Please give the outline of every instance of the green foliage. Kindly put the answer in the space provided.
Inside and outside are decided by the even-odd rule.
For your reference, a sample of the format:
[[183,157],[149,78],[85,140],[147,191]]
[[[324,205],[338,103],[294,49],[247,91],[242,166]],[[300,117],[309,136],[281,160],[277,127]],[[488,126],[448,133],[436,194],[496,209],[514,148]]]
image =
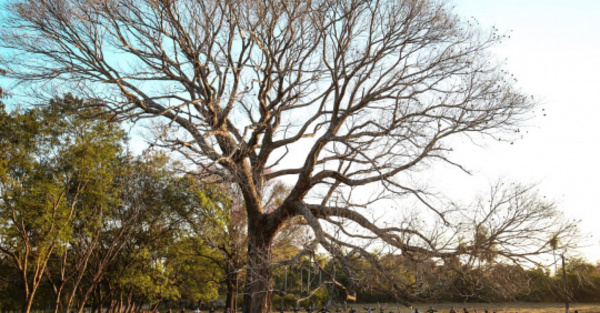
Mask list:
[[0,282],[0,291],[8,300],[0,302],[1,307],[18,307],[22,305],[23,293],[27,289],[32,300],[36,289],[44,291],[35,298],[43,302],[29,301],[45,307],[59,299],[60,306],[67,310],[71,305],[81,308],[88,302],[96,303],[98,290],[117,298],[129,295],[145,303],[158,303],[162,301],[211,301],[217,299],[220,285],[226,273],[216,266],[224,257],[212,243],[225,242],[234,229],[229,226],[240,219],[232,214],[232,202],[229,195],[221,186],[200,184],[193,176],[176,174],[181,167],[163,153],[153,152],[137,157],[128,156],[123,150],[126,142],[125,133],[90,102],[86,102],[68,95],[50,102],[47,106],[28,110],[0,111],[0,249],[0,264],[6,274]]
[[21,307],[21,303],[19,300],[23,298],[23,288],[14,288],[17,287],[21,287],[18,274],[8,259],[4,257],[0,257],[0,273],[3,273],[0,276],[0,310],[4,311],[13,310],[17,310]]
[[132,257],[136,258],[134,265],[129,267],[127,274],[121,277],[119,283],[122,285],[135,289],[137,294],[142,296],[151,304],[157,303],[164,299],[171,300],[176,300],[180,298],[179,291],[173,283],[172,279],[171,270],[163,265],[160,260],[153,259],[149,250],[140,250]]
[[[124,133],[115,125],[98,118],[91,119],[71,111],[61,110],[62,103],[80,107],[86,106],[84,102],[68,95],[52,101],[46,107],[8,112],[3,109],[0,114],[0,250],[20,273],[26,300],[30,304],[45,272],[47,262],[54,252],[59,252],[66,247],[73,234],[74,221],[77,216],[90,215],[93,207],[85,204],[104,202],[111,194],[106,192],[125,140]],[[90,114],[97,115],[103,112],[86,111]]]
[[169,251],[169,256],[165,265],[171,269],[175,281],[183,297],[194,302],[203,301],[215,301],[218,297],[218,287],[224,276],[222,272],[211,259],[220,257],[215,251],[211,251],[207,246],[201,246],[202,251],[198,251],[198,245],[192,241],[196,238],[187,238],[176,243]]
[[[0,212],[2,224],[5,228],[2,233],[7,234],[9,238],[26,237],[37,243],[39,253],[51,244],[67,240],[70,232],[70,222],[76,214],[86,214],[80,203],[101,202],[107,197],[106,188],[114,172],[113,168],[125,139],[124,134],[116,125],[112,125],[100,120],[92,120],[59,109],[56,102],[82,102],[67,95],[65,98],[52,101],[48,107],[24,111],[2,112],[2,121],[0,125],[0,147],[1,151],[0,176],[2,199]],[[17,247],[20,243],[12,241]]]

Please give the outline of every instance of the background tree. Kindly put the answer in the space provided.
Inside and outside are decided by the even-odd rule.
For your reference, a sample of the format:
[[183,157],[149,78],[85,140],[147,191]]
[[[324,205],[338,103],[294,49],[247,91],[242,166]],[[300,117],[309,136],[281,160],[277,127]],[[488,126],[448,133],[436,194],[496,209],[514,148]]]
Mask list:
[[[514,262],[532,261],[531,256],[549,251],[547,240],[532,240],[551,237],[544,231],[561,232],[553,227],[528,232],[531,224],[524,222],[513,224],[512,232],[480,227],[500,212],[493,207],[471,213],[470,208],[446,206],[432,198],[413,176],[435,161],[450,162],[451,137],[491,135],[514,128],[531,108],[530,98],[513,88],[513,79],[498,66],[488,50],[503,38],[494,32],[481,32],[472,24],[461,20],[440,1],[427,0],[399,1],[328,0],[316,1],[240,1],[104,0],[100,1],[42,0],[38,1],[7,1],[0,44],[5,50],[2,60],[13,78],[29,81],[56,82],[105,101],[99,103],[119,117],[135,119],[150,118],[159,125],[157,144],[179,152],[204,175],[232,183],[240,190],[246,211],[248,240],[244,312],[268,312],[271,304],[272,242],[287,221],[301,217],[311,230],[313,239],[344,268],[350,268],[349,256],[358,256],[380,270],[379,262],[367,247],[384,244],[415,263],[425,255],[446,264],[478,265],[492,254]],[[404,212],[390,207],[389,201],[409,198],[420,200],[427,224],[414,219],[382,221],[370,217]],[[265,185],[276,179],[286,179],[292,187],[278,207],[268,210],[264,201]],[[402,302],[415,300],[417,295],[399,285],[395,291]],[[534,209],[535,215],[502,211],[524,218],[546,217]],[[357,286],[348,274],[348,298]],[[518,240],[526,238],[534,245],[520,245]],[[451,218],[457,212],[468,221]]]
[[[218,270],[219,283],[224,282],[226,291],[225,308],[234,308],[240,276],[245,264],[245,247],[247,242],[246,217],[239,193],[235,189],[228,186],[213,183],[204,186],[204,191],[208,197],[199,199],[205,201],[187,211],[180,211],[181,216],[185,220],[189,230],[189,239],[180,253],[191,255],[213,264],[212,268]],[[198,180],[196,184],[202,184]]]
[[[218,284],[221,279],[214,267],[204,259],[196,257],[197,249],[210,250],[210,245],[190,245],[191,230],[180,212],[194,212],[215,219],[221,210],[219,206],[227,200],[217,186],[208,189],[191,176],[182,176],[174,163],[162,153],[147,153],[139,157],[131,157],[124,152],[123,135],[118,126],[107,123],[102,111],[95,109],[82,109],[77,112],[60,109],[85,107],[87,102],[68,96],[51,101],[49,106],[30,110],[3,112],[0,127],[2,153],[0,189],[2,196],[0,211],[2,217],[0,265],[3,269],[0,293],[9,300],[0,303],[4,309],[18,305],[29,311],[33,305],[44,308],[53,307],[55,312],[82,312],[87,304],[95,311],[135,312],[146,302],[157,306],[164,301],[178,300],[182,296],[193,301],[216,300]],[[48,197],[65,198],[61,201],[47,201]],[[221,234],[220,229],[205,229],[212,232]],[[216,250],[203,253],[216,255]]]
[[599,271],[596,265],[585,263],[582,259],[572,258],[567,261],[568,263],[566,270],[569,290],[569,293],[573,302],[596,302],[600,299],[600,295],[598,292],[600,285],[600,269]]
[[[183,290],[201,289],[204,297],[211,297],[210,290],[214,294],[215,287],[210,285],[203,286],[201,281],[192,282],[192,277],[182,277],[178,261],[185,260],[185,256],[174,257],[174,253],[181,244],[185,245],[185,238],[189,230],[185,228],[184,221],[179,214],[180,210],[202,209],[199,205],[206,205],[208,196],[187,178],[176,174],[176,165],[162,153],[151,153],[136,157],[124,158],[113,185],[118,194],[118,202],[107,208],[97,246],[91,255],[89,269],[84,276],[85,283],[78,292],[78,310],[81,311],[91,298],[93,310],[101,311],[104,304],[109,303],[108,309],[114,312],[126,311],[133,312],[139,310],[144,303],[150,303],[156,306],[165,301],[179,300]],[[191,264],[196,269],[202,269],[201,265]],[[181,288],[182,281],[187,283],[185,288]],[[197,260],[187,260],[188,265]]]
[[34,297],[47,269],[47,263],[53,253],[66,248],[73,231],[72,221],[79,214],[95,214],[91,211],[84,211],[80,203],[92,198],[104,197],[106,182],[110,180],[113,173],[111,167],[122,144],[123,134],[117,127],[99,120],[90,121],[73,114],[59,110],[58,102],[78,101],[68,96],[63,99],[58,99],[45,108],[28,110],[23,112],[13,111],[9,114],[3,110],[0,125],[0,144],[3,161],[0,165],[0,190],[1,194],[0,207],[0,251],[7,256],[19,273],[24,289],[23,312],[29,312]]

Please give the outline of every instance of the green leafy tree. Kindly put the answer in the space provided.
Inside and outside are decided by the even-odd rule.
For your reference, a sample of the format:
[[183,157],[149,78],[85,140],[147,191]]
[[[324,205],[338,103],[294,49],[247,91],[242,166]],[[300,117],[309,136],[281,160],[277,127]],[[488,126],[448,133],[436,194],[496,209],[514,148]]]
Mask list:
[[560,298],[568,297],[568,301],[575,302],[597,302],[600,298],[600,272],[596,266],[576,257],[572,257],[565,260],[565,270],[566,274],[563,281],[562,275],[559,271],[555,276],[556,295]]
[[105,197],[106,186],[112,175],[111,165],[122,146],[124,137],[118,126],[98,119],[93,120],[59,109],[59,102],[63,104],[80,100],[67,96],[53,101],[46,107],[22,111],[0,112],[0,194],[0,252],[7,256],[19,273],[24,289],[23,312],[29,312],[36,292],[42,282],[48,261],[53,253],[60,253],[66,248],[73,234],[73,221],[78,215],[93,214],[80,204]]
[[206,245],[198,245],[197,238],[193,237],[188,237],[179,241],[172,246],[168,255],[167,265],[171,270],[173,274],[173,281],[176,283],[182,298],[192,302],[208,302],[215,301],[219,296],[218,290],[224,278],[224,274],[219,265],[220,254]]
[[132,230],[128,240],[120,254],[119,284],[122,288],[143,296],[144,301],[157,305],[163,301],[177,300],[182,297],[195,301],[212,300],[216,298],[220,272],[212,267],[208,260],[197,256],[203,250],[207,250],[207,246],[192,244],[193,232],[180,212],[205,211],[205,215],[217,218],[218,212],[212,210],[214,204],[207,191],[190,176],[178,175],[177,165],[172,162],[162,153],[149,153],[132,162],[132,166],[124,176],[124,188],[123,198],[129,209],[139,210],[135,220],[135,226]]
[[77,309],[81,312],[89,301],[95,310],[101,310],[104,303],[109,302],[109,310],[118,311],[122,309],[126,311],[136,310],[144,302],[156,305],[167,299],[179,297],[169,277],[169,268],[165,267],[164,260],[167,254],[167,248],[173,244],[180,233],[181,222],[175,210],[189,205],[188,186],[181,183],[181,179],[172,172],[168,158],[161,154],[145,154],[139,157],[126,156],[121,158],[111,186],[116,200],[105,206],[101,221],[102,226],[94,237],[95,243],[91,251],[86,271],[82,272],[82,277],[85,283],[77,289]]

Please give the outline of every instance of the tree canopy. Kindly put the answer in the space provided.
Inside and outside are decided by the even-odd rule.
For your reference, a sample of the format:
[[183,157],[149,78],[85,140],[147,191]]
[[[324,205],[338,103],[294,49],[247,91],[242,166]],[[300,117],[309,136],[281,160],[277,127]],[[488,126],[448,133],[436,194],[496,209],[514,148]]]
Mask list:
[[101,120],[87,120],[80,116],[63,111],[58,108],[58,102],[78,101],[68,96],[64,99],[52,101],[48,107],[20,112],[16,110],[12,112],[0,111],[0,219],[0,252],[5,254],[19,272],[21,281],[24,286],[24,311],[29,311],[36,291],[47,270],[47,264],[54,251],[66,249],[66,244],[72,239],[77,224],[73,222],[83,215],[98,215],[98,204],[110,202],[111,193],[107,187],[115,172],[112,168],[118,163],[117,158],[125,134],[117,127]]

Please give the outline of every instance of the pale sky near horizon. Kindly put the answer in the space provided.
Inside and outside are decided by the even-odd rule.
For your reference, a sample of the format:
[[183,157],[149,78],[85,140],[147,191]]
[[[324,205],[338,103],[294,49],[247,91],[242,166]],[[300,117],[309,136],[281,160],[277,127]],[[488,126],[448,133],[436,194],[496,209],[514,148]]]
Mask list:
[[[524,92],[534,95],[539,104],[534,118],[527,122],[528,132],[523,139],[511,143],[489,143],[478,149],[470,144],[455,149],[454,159],[468,166],[476,174],[460,188],[484,189],[489,181],[502,176],[518,182],[539,184],[540,193],[556,201],[558,208],[564,212],[567,218],[581,220],[580,229],[587,239],[582,250],[587,260],[594,263],[600,261],[600,206],[595,193],[599,192],[600,164],[600,150],[598,137],[600,137],[600,99],[595,93],[600,87],[600,0],[454,0],[455,11],[462,16],[476,18],[483,28],[495,27],[511,36],[494,50],[501,59],[507,58],[507,69],[517,77],[519,86]],[[440,179],[447,183],[456,180],[461,174],[455,170],[452,175]]]

